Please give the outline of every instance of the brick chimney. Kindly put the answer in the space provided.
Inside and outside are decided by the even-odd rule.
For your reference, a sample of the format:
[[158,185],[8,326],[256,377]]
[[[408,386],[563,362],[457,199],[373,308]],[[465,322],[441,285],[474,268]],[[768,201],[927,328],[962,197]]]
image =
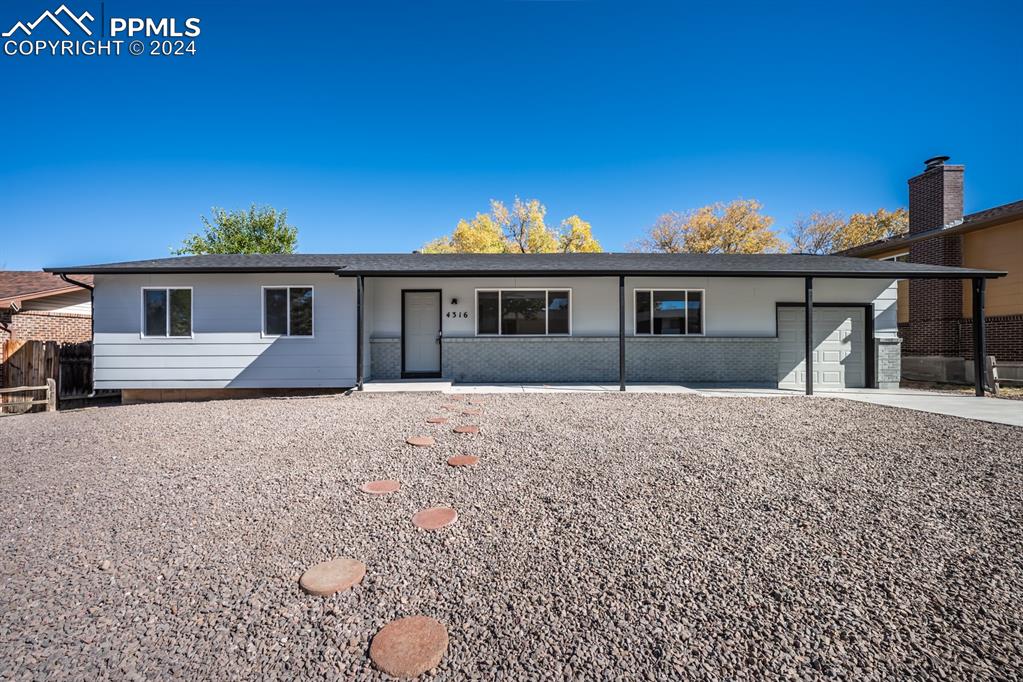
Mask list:
[[[910,323],[904,331],[903,354],[910,355],[958,357],[962,352],[959,335],[959,322],[963,316],[962,280],[913,279],[909,285],[909,311]],[[938,156],[925,161],[925,171],[909,180],[909,230],[911,234],[952,225],[962,220],[964,212],[963,199],[964,166],[948,164],[948,156]],[[962,265],[962,237],[957,235],[930,238],[911,244],[909,251],[909,262],[957,267]]]
[[909,233],[913,233],[945,226],[960,221],[963,217],[963,184],[964,166],[947,164],[949,156],[937,156],[925,161],[925,171],[909,180]]

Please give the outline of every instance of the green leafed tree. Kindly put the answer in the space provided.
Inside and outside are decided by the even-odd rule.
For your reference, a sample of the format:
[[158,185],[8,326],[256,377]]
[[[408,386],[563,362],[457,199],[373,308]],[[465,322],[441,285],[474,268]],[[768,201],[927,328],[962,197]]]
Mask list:
[[202,215],[203,230],[201,234],[190,234],[178,249],[171,249],[175,255],[229,254],[260,254],[293,253],[297,245],[297,228],[287,223],[287,211],[279,211],[269,206],[258,206],[254,204],[247,210],[228,211],[222,208],[213,207],[211,219]]

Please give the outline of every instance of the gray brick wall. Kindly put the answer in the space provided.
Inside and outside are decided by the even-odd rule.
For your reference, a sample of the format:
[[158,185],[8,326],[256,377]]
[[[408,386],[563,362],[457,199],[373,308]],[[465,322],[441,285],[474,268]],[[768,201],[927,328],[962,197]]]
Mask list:
[[470,382],[617,382],[618,337],[570,337],[472,338],[444,338],[442,358],[444,377],[453,381]]
[[899,388],[901,377],[901,338],[879,338],[875,340],[876,376],[878,388],[882,389]]
[[626,342],[627,381],[646,382],[737,383],[776,386],[778,378],[778,338],[698,337],[651,338],[631,337]]
[[[444,338],[443,373],[449,380],[466,382],[618,382],[618,337],[537,337],[528,338]],[[777,338],[715,338],[709,337],[669,338],[630,338],[626,340],[627,382],[673,382],[739,383],[777,385]]]
[[401,371],[401,349],[400,338],[384,338],[382,339],[371,339],[369,344],[370,360],[370,373],[369,380],[377,380],[400,379]]
[[[443,377],[456,382],[509,383],[577,382],[613,383],[618,381],[618,337],[453,338],[443,339]],[[777,386],[778,338],[704,337],[642,338],[630,337],[626,339],[627,382],[724,383]],[[875,338],[876,374],[879,388],[897,388],[901,377],[900,338]],[[400,379],[400,339],[374,339],[370,341],[371,380]]]

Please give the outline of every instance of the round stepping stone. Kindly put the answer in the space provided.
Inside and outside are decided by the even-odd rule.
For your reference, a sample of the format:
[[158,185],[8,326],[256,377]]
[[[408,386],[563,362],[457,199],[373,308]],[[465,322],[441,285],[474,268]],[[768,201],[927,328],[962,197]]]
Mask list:
[[467,416],[471,416],[480,415],[482,411],[478,408],[465,408],[461,414]]
[[458,426],[453,429],[454,433],[467,434],[475,434],[479,433],[479,427],[474,425],[464,425],[462,426]]
[[366,573],[366,566],[362,562],[349,558],[340,558],[318,564],[307,570],[300,578],[300,585],[307,593],[317,596],[329,596],[337,592],[346,590],[362,581]]
[[406,442],[411,445],[419,447],[427,447],[435,445],[435,439],[430,436],[411,436],[406,439]]
[[449,507],[430,507],[417,512],[412,518],[413,524],[422,529],[427,530],[436,530],[455,523],[458,517],[456,510]]
[[373,495],[384,495],[398,491],[400,487],[400,482],[396,480],[386,479],[366,482],[359,488],[364,492]]
[[474,466],[479,462],[479,457],[467,455],[451,456],[447,461],[447,464],[453,467],[463,467]]
[[449,421],[447,417],[437,416],[426,418],[426,422],[430,424],[445,424]]
[[456,411],[462,408],[457,404],[445,404],[440,407],[440,409],[448,411]]
[[461,401],[465,400],[465,396],[460,394],[453,394],[449,396],[448,396],[450,400],[457,401]]
[[437,620],[424,616],[411,616],[388,623],[373,637],[369,652],[370,658],[378,669],[389,675],[397,677],[416,677],[434,668],[441,662],[448,645],[448,636],[446,628]]

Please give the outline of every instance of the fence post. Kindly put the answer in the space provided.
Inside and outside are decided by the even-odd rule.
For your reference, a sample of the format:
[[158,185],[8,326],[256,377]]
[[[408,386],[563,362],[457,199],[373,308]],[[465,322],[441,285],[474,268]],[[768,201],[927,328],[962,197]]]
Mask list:
[[47,405],[46,412],[53,412],[57,411],[57,392],[56,381],[52,378],[46,378],[47,390]]

